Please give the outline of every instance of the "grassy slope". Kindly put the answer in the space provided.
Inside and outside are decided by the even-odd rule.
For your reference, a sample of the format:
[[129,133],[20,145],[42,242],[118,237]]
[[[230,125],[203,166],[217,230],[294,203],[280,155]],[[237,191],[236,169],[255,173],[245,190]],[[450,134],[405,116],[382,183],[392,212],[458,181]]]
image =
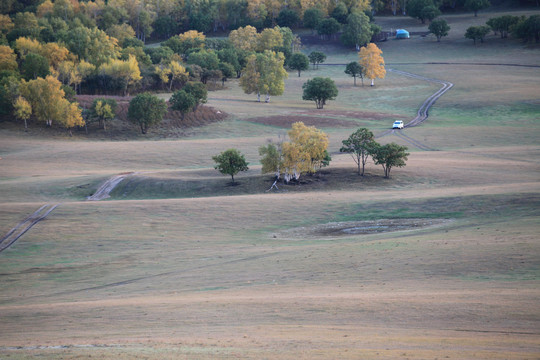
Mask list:
[[[332,76],[338,84],[341,96],[327,105],[328,110],[378,111],[389,116],[380,120],[352,119],[376,132],[387,128],[393,117],[411,118],[420,102],[434,91],[435,86],[390,74],[375,87],[354,88],[341,67],[323,67],[303,73],[300,79],[292,72],[283,97],[274,97],[271,104],[256,104],[232,82],[230,91],[211,93],[209,104],[233,115],[229,121],[193,130],[191,138],[171,141],[133,141],[117,142],[31,138],[9,131],[1,132],[0,229],[3,233],[44,202],[63,202],[57,210],[0,256],[0,331],[3,335],[0,346],[119,344],[114,346],[32,350],[0,349],[0,353],[17,358],[45,357],[192,358],[436,358],[533,358],[538,356],[538,225],[538,69],[402,64],[429,61],[476,62],[538,62],[538,49],[492,38],[477,48],[461,36],[470,20],[482,22],[493,14],[481,14],[478,20],[467,14],[447,17],[454,31],[438,45],[432,37],[381,43],[386,61],[394,68],[454,82],[455,88],[438,101],[424,126],[406,131],[409,136],[446,151],[430,153],[413,151],[406,169],[396,169],[392,181],[380,180],[380,170],[371,165],[366,180],[344,176],[341,182],[322,182],[276,194],[263,193],[270,183],[264,179],[238,177],[243,184],[231,190],[226,179],[212,170],[211,155],[231,146],[239,148],[253,165],[258,162],[257,147],[280,130],[244,121],[251,117],[314,111],[314,104],[300,101],[301,84],[311,76]],[[364,236],[274,239],[282,229],[328,222],[379,218],[438,217],[454,220],[440,228]],[[127,171],[143,172],[119,186],[112,200],[96,203],[79,202],[109,175]],[[333,152],[353,129],[329,128]],[[402,18],[378,19],[383,26],[414,28],[414,21]],[[357,58],[353,52],[333,51],[327,63],[345,63]],[[336,156],[331,171],[354,168],[348,156]],[[254,195],[206,197],[245,191]],[[387,136],[380,141],[401,141],[396,136]],[[156,200],[167,196],[184,198]],[[256,176],[257,166],[248,174]]]

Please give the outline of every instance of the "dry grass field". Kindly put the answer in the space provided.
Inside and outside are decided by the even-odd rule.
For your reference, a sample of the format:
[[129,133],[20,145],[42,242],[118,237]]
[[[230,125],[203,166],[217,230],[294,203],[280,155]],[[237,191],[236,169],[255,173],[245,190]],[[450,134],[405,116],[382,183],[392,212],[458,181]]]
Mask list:
[[[453,82],[455,87],[438,100],[424,125],[404,130],[406,135],[438,151],[420,151],[392,133],[377,140],[411,146],[407,167],[393,170],[391,179],[384,179],[382,169],[369,162],[365,178],[357,176],[352,158],[339,152],[340,142],[360,126],[381,134],[396,119],[411,120],[422,101],[438,89],[436,85],[390,73],[374,87],[353,87],[342,66],[326,66],[304,72],[300,78],[291,71],[284,96],[272,98],[270,104],[258,104],[230,81],[227,90],[211,92],[208,105],[229,114],[228,119],[165,136],[163,128],[151,130],[146,138],[133,132],[128,138],[78,134],[71,138],[35,126],[27,133],[13,123],[0,123],[0,236],[45,203],[60,205],[0,255],[0,359],[15,359],[540,359],[540,147],[537,140],[540,133],[540,68],[493,65],[498,64],[539,65],[540,49],[491,36],[477,48],[462,35],[470,21],[484,22],[495,13],[480,13],[478,20],[467,14],[447,17],[454,31],[439,44],[431,37],[414,37],[406,41],[389,40],[380,45],[388,67]],[[330,136],[331,165],[314,176],[305,176],[301,185],[278,185],[280,190],[268,192],[272,179],[261,175],[257,148],[286,130],[293,118],[323,128]],[[322,110],[301,99],[301,85],[312,76],[332,76],[341,93]],[[239,148],[250,163],[250,171],[238,175],[238,187],[214,170],[211,156],[231,147]],[[105,201],[86,201],[107,178],[130,172]],[[325,45],[329,63],[342,64],[357,59],[354,52]],[[377,19],[384,28],[420,27],[409,18]]]

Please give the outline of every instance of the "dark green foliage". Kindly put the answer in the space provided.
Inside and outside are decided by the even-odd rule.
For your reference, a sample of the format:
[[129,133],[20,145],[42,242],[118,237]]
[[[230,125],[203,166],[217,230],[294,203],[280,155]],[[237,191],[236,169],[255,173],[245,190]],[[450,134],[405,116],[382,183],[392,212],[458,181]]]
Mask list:
[[260,161],[262,165],[261,171],[263,174],[272,173],[279,175],[279,171],[281,160],[281,155],[278,149],[275,145],[270,143],[269,145],[259,147],[259,154],[261,157]]
[[172,109],[179,111],[182,115],[182,120],[184,120],[185,114],[191,112],[196,107],[197,102],[194,96],[188,93],[184,90],[179,90],[174,93],[171,97],[169,101]]
[[195,109],[195,111],[198,106],[198,105],[203,104],[207,102],[207,89],[205,85],[203,83],[199,82],[188,82],[183,88],[183,90],[194,97],[196,101]]
[[342,24],[344,24],[347,22],[347,18],[349,14],[347,7],[343,2],[338,2],[336,6],[334,8],[331,14],[330,14],[332,18],[333,18],[337,21]]
[[219,67],[219,71],[221,71],[222,77],[222,85],[224,85],[225,81],[228,79],[236,76],[236,71],[234,67],[230,64],[225,62],[220,62]]
[[365,69],[356,61],[348,63],[344,72],[354,78],[354,86],[356,86],[356,78],[359,77],[362,79],[362,87],[363,85],[363,76],[365,72]]
[[128,110],[128,120],[140,127],[142,134],[146,134],[149,127],[162,121],[163,117],[167,111],[167,107],[166,102],[162,99],[160,99],[156,96],[149,93],[143,93],[135,96],[130,102]]
[[450,27],[444,19],[436,19],[431,22],[431,23],[428,28],[430,32],[431,33],[432,33],[437,37],[437,41],[440,42],[441,37],[447,36],[450,29]]
[[160,39],[167,39],[177,32],[178,27],[176,21],[170,16],[166,15],[166,16],[159,17],[153,22],[152,26],[154,30],[152,35]]
[[410,17],[420,19],[423,25],[424,24],[426,19],[425,16],[426,14],[423,12],[425,8],[430,7],[434,7],[434,5],[433,0],[409,0],[407,7],[408,14]]
[[385,174],[385,178],[389,178],[392,167],[403,167],[407,164],[405,162],[408,158],[409,153],[407,153],[408,148],[406,146],[402,146],[395,143],[388,143],[390,144],[375,146],[371,151],[373,160],[376,165],[382,165]]
[[134,37],[126,37],[123,41],[122,43],[122,47],[126,48],[130,47],[139,48],[144,48],[144,43],[140,40]]
[[512,33],[514,36],[523,40],[526,42],[533,41],[533,39],[536,43],[540,42],[540,15],[532,15],[528,18],[523,17],[514,27],[514,31],[513,29]]
[[440,15],[441,15],[441,12],[437,7],[433,6],[428,6],[424,8],[421,11],[422,18],[431,22],[434,19]]
[[305,54],[301,53],[294,53],[290,58],[288,62],[288,67],[293,70],[297,70],[298,72],[298,77],[300,77],[301,73],[301,71],[306,70],[309,68],[309,59]]
[[217,54],[219,59],[221,63],[227,63],[231,65],[236,73],[237,77],[239,76],[242,69],[238,56],[238,52],[233,48],[224,48],[226,49],[219,50]]
[[166,46],[162,46],[155,48],[144,48],[145,53],[147,53],[150,57],[153,64],[158,64],[165,61],[171,57],[174,53],[173,50]]
[[368,158],[375,150],[379,145],[374,140],[374,136],[372,132],[366,128],[359,128],[357,131],[350,135],[348,139],[342,141],[343,146],[340,148],[340,152],[352,154],[351,155],[357,166],[358,175],[364,175],[365,167]]
[[370,24],[369,19],[364,13],[356,12],[352,12],[347,18],[347,22],[343,29],[343,33],[341,37],[341,41],[346,45],[351,46],[355,46],[357,51],[371,40],[373,33]]
[[298,14],[294,11],[290,9],[286,8],[285,8],[279,12],[277,19],[277,24],[282,27],[286,27],[293,28],[297,25],[300,19],[299,18]]
[[248,171],[248,164],[245,159],[243,155],[236,149],[228,149],[220,154],[212,157],[212,159],[216,162],[215,169],[221,173],[225,175],[230,175],[232,180],[233,185],[235,183],[234,176],[241,171]]
[[318,34],[324,37],[329,39],[341,29],[341,25],[338,21],[333,18],[328,18],[330,19],[325,19],[320,22],[317,28],[317,30]]
[[491,4],[489,0],[466,0],[464,5],[466,9],[470,10],[474,12],[474,16],[477,17],[477,15],[478,11],[489,7]]
[[466,32],[464,36],[469,39],[473,39],[475,46],[477,42],[475,41],[480,40],[483,44],[484,38],[490,31],[491,30],[489,26],[485,25],[482,26],[472,26],[468,28],[467,28]]
[[328,100],[334,100],[338,94],[338,90],[333,80],[329,78],[316,77],[303,84],[303,93],[302,100],[312,100],[316,102],[317,109],[322,109]]
[[202,50],[190,53],[187,59],[187,64],[195,64],[200,66],[201,68],[209,70],[217,70],[219,65],[219,59],[215,51],[211,50],[206,50]]
[[511,30],[511,28],[515,26],[520,21],[520,17],[516,16],[508,15],[504,15],[496,18],[490,18],[486,23],[495,33],[499,32],[501,37],[502,38],[506,38]]
[[25,80],[31,80],[35,79],[39,77],[44,78],[49,74],[49,63],[47,59],[40,55],[32,53],[29,53],[25,58],[21,66],[21,72]]
[[317,51],[312,51],[308,56],[308,57],[310,61],[313,65],[314,70],[316,65],[318,69],[318,65],[326,60],[326,56],[324,53]]
[[323,12],[318,8],[310,8],[304,11],[303,22],[304,27],[312,30],[317,29],[318,26],[324,17]]

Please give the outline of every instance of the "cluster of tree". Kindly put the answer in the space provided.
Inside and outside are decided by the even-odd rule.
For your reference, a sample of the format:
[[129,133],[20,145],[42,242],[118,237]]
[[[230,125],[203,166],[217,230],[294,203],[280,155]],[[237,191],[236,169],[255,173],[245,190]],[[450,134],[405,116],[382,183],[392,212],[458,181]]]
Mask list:
[[261,156],[262,174],[271,173],[275,175],[277,179],[282,179],[287,183],[293,180],[297,181],[302,174],[313,174],[321,168],[328,165],[331,159],[327,150],[328,144],[328,138],[326,134],[320,130],[312,126],[307,126],[301,122],[295,122],[287,133],[289,140],[287,141],[283,138],[276,144],[272,143],[259,147],[259,153]]
[[407,153],[407,147],[392,143],[381,145],[374,140],[374,136],[372,132],[365,128],[361,128],[350,135],[348,139],[342,141],[343,146],[340,148],[340,152],[349,153],[357,165],[357,171],[359,175],[364,176],[365,166],[369,157],[372,157],[374,163],[383,167],[384,173],[386,178],[390,178],[390,172],[393,167],[402,167],[406,165],[405,161],[407,160],[409,153]]
[[510,33],[516,38],[522,39],[525,43],[531,41],[540,42],[540,15],[532,15],[528,17],[524,16],[503,15],[498,17],[489,19],[486,23],[486,25],[476,26],[471,26],[466,30],[465,37],[473,40],[475,45],[477,40],[483,41],[485,36],[492,30],[496,36],[499,33],[501,38],[507,38],[509,33]]
[[[288,141],[283,138],[276,144],[272,143],[259,147],[262,167],[261,172],[265,174],[273,174],[277,181],[282,180],[286,183],[293,181],[298,181],[303,174],[313,174],[321,168],[329,165],[331,158],[327,150],[328,146],[328,137],[324,132],[312,126],[307,126],[301,122],[295,122],[287,133]],[[382,145],[375,141],[373,133],[365,128],[360,128],[343,141],[340,152],[350,154],[357,165],[357,173],[364,177],[366,161],[371,157],[374,163],[383,167],[385,177],[389,179],[391,170],[395,167],[404,167],[409,154],[407,147],[394,143]],[[248,170],[248,164],[242,154],[237,149],[229,149],[212,158],[216,163],[215,168],[223,174],[230,176],[234,185],[234,176],[240,172]]]
[[[476,18],[478,11],[492,6],[489,0],[412,0],[403,0],[401,4],[403,13],[403,15],[407,14],[411,17],[418,19],[424,24],[426,20],[430,22],[442,14],[441,9],[448,8],[456,9],[457,8],[463,8],[469,11],[473,11]],[[396,10],[400,3],[396,0]]]

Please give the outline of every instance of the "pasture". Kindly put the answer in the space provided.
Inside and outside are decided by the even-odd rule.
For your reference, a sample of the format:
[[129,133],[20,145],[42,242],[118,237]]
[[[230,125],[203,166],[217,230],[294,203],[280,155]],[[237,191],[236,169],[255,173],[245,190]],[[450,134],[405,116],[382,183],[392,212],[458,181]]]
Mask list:
[[[438,151],[421,151],[393,133],[377,139],[382,143],[394,141],[409,147],[411,153],[406,167],[392,170],[391,179],[384,179],[382,168],[369,161],[365,178],[357,176],[351,156],[339,153],[341,141],[361,126],[380,134],[396,119],[411,120],[420,104],[440,86],[391,73],[371,87],[353,86],[353,79],[344,74],[344,66],[326,65],[297,74],[290,71],[283,97],[272,97],[269,104],[255,102],[255,96],[243,94],[236,81],[227,82],[227,90],[211,92],[207,104],[230,115],[225,121],[185,130],[181,136],[165,136],[162,128],[151,129],[146,137],[129,130],[127,139],[89,138],[79,132],[72,138],[33,128],[27,133],[12,124],[0,123],[0,234],[4,234],[44,203],[61,205],[0,255],[0,357],[10,359],[55,358],[176,359],[534,359],[540,357],[540,239],[538,235],[540,214],[539,79],[539,48],[491,35],[476,47],[462,36],[465,28],[500,14],[480,12],[477,19],[470,14],[445,16],[453,30],[439,43],[430,36],[380,43],[387,67],[454,83],[454,87],[435,103],[425,124],[404,130],[406,135]],[[320,127],[329,134],[332,163],[317,175],[304,177],[302,185],[289,185],[270,192],[272,177],[260,175],[258,148],[288,129],[282,125],[292,117]],[[302,83],[314,76],[333,77],[340,95],[321,110],[301,99]],[[238,175],[239,186],[229,186],[229,179],[213,169],[212,156],[231,147],[239,149],[250,163],[250,171]],[[85,201],[109,176],[133,172],[114,189],[109,200]],[[343,64],[358,59],[355,52],[325,44],[326,64]],[[384,29],[402,27],[413,30],[420,25],[407,17],[377,19]],[[367,234],[341,230],[368,228]]]

